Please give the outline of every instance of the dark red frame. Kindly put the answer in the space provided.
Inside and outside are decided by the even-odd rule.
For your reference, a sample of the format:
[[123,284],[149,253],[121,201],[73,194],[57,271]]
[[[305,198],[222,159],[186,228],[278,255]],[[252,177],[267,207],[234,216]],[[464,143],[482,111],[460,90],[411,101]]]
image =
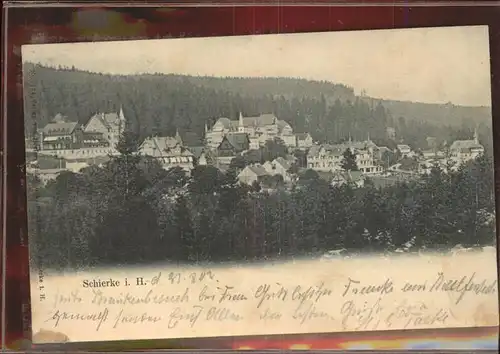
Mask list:
[[[387,1],[385,6],[375,6],[366,1],[364,6],[327,6],[323,0],[323,6],[241,6],[204,6],[200,7],[171,5],[162,9],[151,7],[113,7],[118,5],[100,5],[91,6],[77,5],[53,7],[13,7],[3,14],[3,22],[7,25],[5,49],[2,53],[7,65],[2,65],[2,78],[6,79],[5,103],[0,128],[3,150],[2,163],[8,172],[7,178],[0,178],[2,198],[6,195],[6,205],[0,204],[6,233],[5,237],[6,265],[1,271],[5,274],[6,345],[29,335],[29,310],[28,253],[26,227],[26,207],[24,187],[24,157],[23,114],[20,45],[29,43],[66,42],[97,40],[140,39],[159,37],[185,37],[218,36],[273,33],[309,32],[394,28],[470,25],[489,25],[492,79],[493,118],[500,116],[500,20],[500,6],[493,3],[488,4],[467,6],[457,3],[451,6],[444,4],[433,6],[411,2],[395,4]],[[217,340],[206,342],[203,346],[232,348],[228,341]],[[494,142],[495,154],[495,166],[500,166],[500,144]],[[493,119],[494,141],[500,135],[500,125]],[[500,187],[500,175],[496,172],[496,181]],[[274,337],[279,341],[284,338]]]

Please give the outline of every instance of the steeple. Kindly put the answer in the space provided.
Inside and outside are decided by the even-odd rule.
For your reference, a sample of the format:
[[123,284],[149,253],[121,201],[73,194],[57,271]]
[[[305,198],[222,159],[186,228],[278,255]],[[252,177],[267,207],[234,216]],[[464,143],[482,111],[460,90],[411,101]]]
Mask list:
[[118,115],[119,121],[119,128],[120,134],[124,132],[126,128],[126,118],[125,118],[123,110],[122,105],[120,105],[120,110]]
[[371,141],[370,138],[370,134],[368,131],[367,136],[367,141],[370,142]]
[[120,105],[119,116],[120,119],[124,119],[124,116],[123,109],[122,105]]
[[242,113],[240,111],[239,115],[238,132],[244,132],[244,126]]
[[349,132],[348,142],[351,143],[352,141],[351,133]]
[[182,139],[179,133],[178,127],[177,129],[176,127],[176,133],[175,138],[179,143],[180,144],[182,145]]
[[208,126],[206,122],[205,123],[205,134],[208,133]]
[[477,132],[477,128],[474,129],[474,134],[473,138],[475,143],[478,144],[479,144],[478,134]]

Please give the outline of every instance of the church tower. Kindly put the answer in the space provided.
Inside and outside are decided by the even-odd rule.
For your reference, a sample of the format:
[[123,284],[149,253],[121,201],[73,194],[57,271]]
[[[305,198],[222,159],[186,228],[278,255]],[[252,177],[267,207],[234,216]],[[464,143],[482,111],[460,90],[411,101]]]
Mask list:
[[177,127],[176,132],[175,138],[180,145],[183,145],[182,139],[178,129]]
[[119,121],[119,135],[123,134],[126,129],[126,118],[125,118],[122,106],[120,106],[120,110],[118,115]]
[[473,139],[475,144],[479,144],[478,134],[477,131],[477,127],[474,131],[474,134]]
[[245,132],[245,128],[244,126],[242,113],[240,111],[239,115],[238,132],[243,133]]

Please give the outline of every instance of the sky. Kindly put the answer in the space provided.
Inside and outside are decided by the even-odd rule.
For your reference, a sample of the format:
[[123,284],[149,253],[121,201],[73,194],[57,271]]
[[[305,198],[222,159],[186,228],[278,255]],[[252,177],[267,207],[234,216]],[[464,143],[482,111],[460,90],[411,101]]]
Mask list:
[[210,76],[265,77],[292,77],[341,83],[351,87],[359,94],[363,90],[370,97],[399,100],[477,106],[491,106],[491,91],[488,30],[487,26],[433,28],[267,35],[105,42],[27,45],[22,47],[22,60],[52,66],[64,66],[109,74],[165,73]]

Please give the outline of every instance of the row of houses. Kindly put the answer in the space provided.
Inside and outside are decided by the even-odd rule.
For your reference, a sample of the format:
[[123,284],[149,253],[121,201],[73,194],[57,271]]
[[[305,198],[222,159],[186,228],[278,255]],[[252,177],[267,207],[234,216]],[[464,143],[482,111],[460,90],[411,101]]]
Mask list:
[[313,145],[312,137],[307,133],[294,133],[291,126],[288,122],[278,119],[273,113],[262,114],[258,116],[254,116],[244,117],[240,112],[238,121],[223,117],[218,119],[210,129],[205,125],[205,137],[207,147],[211,149],[217,149],[226,137],[232,138],[245,135],[248,140],[248,149],[257,149],[265,145],[266,141],[276,138],[281,139],[287,148],[298,148],[307,149]]
[[[290,167],[293,162],[281,157],[272,161],[268,161],[263,164],[253,164],[245,167],[238,175],[238,180],[242,183],[249,185],[259,184],[268,187],[268,189],[274,189],[277,187],[269,177],[280,177],[278,181],[282,182],[283,186],[289,185],[295,183],[297,180],[297,176],[289,172]],[[355,187],[360,187],[364,186],[365,176],[361,171],[343,171],[339,170],[334,172],[330,171],[326,172],[319,172],[318,177],[333,186],[339,186],[348,183]]]
[[[179,166],[188,173],[196,164],[203,165],[211,164],[221,169],[227,168],[233,159],[251,150],[256,150],[265,145],[268,140],[280,138],[289,150],[301,149],[307,151],[305,168],[312,169],[319,173],[333,173],[340,176],[343,172],[342,165],[343,155],[348,148],[355,154],[356,163],[362,175],[376,176],[383,173],[384,153],[392,151],[386,147],[376,145],[369,137],[364,141],[348,141],[341,144],[315,144],[308,133],[295,134],[289,123],[279,119],[273,114],[263,114],[252,117],[244,117],[241,113],[238,120],[232,120],[223,117],[216,120],[212,127],[206,126],[204,140],[187,131],[182,137],[177,130],[175,137],[151,136],[145,139],[140,146],[140,152],[156,159],[166,169]],[[39,154],[54,156],[67,160],[66,169],[77,170],[92,164],[92,159],[117,154],[115,146],[128,123],[121,107],[118,113],[96,113],[84,125],[68,121],[66,117],[58,115],[39,132]],[[258,176],[280,174],[287,183],[291,177],[284,172],[290,161],[277,159],[261,165],[252,165],[247,171],[241,171],[240,180],[244,183],[255,181]],[[447,156],[458,164],[476,157],[484,151],[475,132],[473,139],[456,141],[451,145]],[[401,144],[396,147],[399,155],[404,158],[414,158],[417,154],[407,145]],[[424,152],[421,160],[422,164],[427,166],[441,154],[443,159],[445,154],[433,149],[433,156]]]
[[334,172],[342,170],[342,163],[344,154],[348,148],[355,154],[356,164],[361,172],[367,174],[379,174],[383,172],[381,162],[384,152],[389,151],[387,147],[379,147],[368,138],[366,141],[352,141],[351,139],[343,144],[329,144],[315,145],[308,150],[307,159],[307,167],[314,170],[324,172],[330,171]]
[[97,154],[102,154],[102,151],[113,152],[114,148],[126,126],[126,120],[122,107],[118,113],[98,113],[94,115],[83,125],[77,122],[68,121],[68,118],[59,114],[49,123],[38,132],[38,149],[41,151],[66,151],[77,150],[96,151]]
[[[294,134],[290,125],[272,114],[264,114],[254,117],[243,117],[241,113],[239,120],[233,121],[226,118],[219,118],[209,130],[207,126],[204,139],[185,139],[186,136],[193,136],[191,132],[184,133],[184,138],[177,132],[175,137],[153,136],[146,138],[140,146],[140,151],[144,154],[154,157],[166,168],[178,166],[188,171],[193,168],[195,161],[201,164],[207,164],[209,160],[218,165],[228,165],[234,157],[252,149],[258,149],[265,145],[266,141],[278,138],[282,140],[288,148],[300,148],[305,149],[313,145],[312,137],[308,133]],[[71,160],[86,160],[93,157],[114,155],[118,154],[115,147],[128,124],[121,107],[119,113],[98,113],[92,116],[85,125],[69,121],[67,117],[58,115],[38,133],[38,153],[42,155],[49,155]]]

